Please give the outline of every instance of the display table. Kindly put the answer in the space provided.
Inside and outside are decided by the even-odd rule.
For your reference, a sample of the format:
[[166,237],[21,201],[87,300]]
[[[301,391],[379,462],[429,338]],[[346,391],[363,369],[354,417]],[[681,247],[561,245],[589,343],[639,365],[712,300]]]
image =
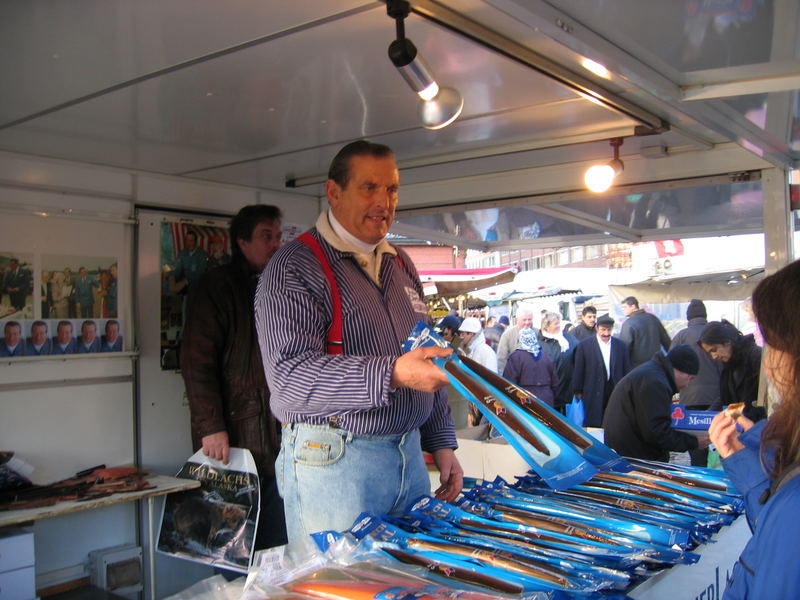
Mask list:
[[196,480],[157,475],[147,476],[147,480],[155,487],[150,489],[131,492],[116,493],[105,497],[83,501],[65,501],[49,506],[34,508],[5,511],[0,511],[0,528],[60,516],[71,513],[105,507],[115,504],[141,500],[146,505],[148,525],[148,553],[150,598],[156,598],[155,575],[155,531],[154,498],[171,493],[200,487],[201,482]]
[[723,528],[717,533],[713,535],[710,541],[695,550],[702,557],[695,565],[676,565],[646,580],[627,593],[629,597],[636,600],[660,600],[666,598],[673,600],[715,600],[721,598],[734,566],[751,535],[745,516],[741,515],[732,525]]

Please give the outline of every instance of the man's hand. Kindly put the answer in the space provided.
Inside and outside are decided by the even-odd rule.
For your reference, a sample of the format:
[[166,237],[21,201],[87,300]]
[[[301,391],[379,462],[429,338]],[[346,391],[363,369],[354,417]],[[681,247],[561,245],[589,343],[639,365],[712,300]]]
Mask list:
[[202,437],[202,449],[204,454],[209,457],[216,460],[221,460],[224,464],[228,464],[230,447],[228,435],[226,431],[222,431]]
[[392,388],[405,387],[426,392],[435,392],[449,382],[447,375],[432,362],[432,358],[449,356],[452,352],[452,348],[426,347],[421,347],[404,354],[395,361],[390,384]]
[[442,485],[433,492],[436,498],[443,501],[449,502],[455,499],[461,492],[463,488],[463,470],[454,454],[454,450],[447,448],[432,451],[433,459],[440,472],[440,481]]
[[721,458],[726,458],[745,447],[739,440],[739,433],[736,429],[737,423],[742,426],[743,430],[748,430],[753,426],[753,422],[745,417],[740,417],[735,420],[730,417],[723,412],[715,416],[709,429],[709,436],[718,451]]

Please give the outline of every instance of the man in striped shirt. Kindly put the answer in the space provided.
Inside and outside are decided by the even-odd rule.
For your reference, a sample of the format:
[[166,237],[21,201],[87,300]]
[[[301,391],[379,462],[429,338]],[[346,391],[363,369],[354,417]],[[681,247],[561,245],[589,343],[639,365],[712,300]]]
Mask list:
[[[256,325],[274,413],[283,424],[282,447],[276,465],[279,490],[284,499],[289,541],[317,531],[348,529],[361,512],[398,515],[418,495],[430,493],[430,484],[421,449],[430,451],[441,474],[436,497],[452,501],[462,489],[463,472],[453,452],[456,447],[454,428],[445,393],[439,391],[449,380],[429,359],[450,354],[451,349],[419,348],[403,355],[401,345],[419,318],[428,320],[421,284],[409,256],[384,240],[394,218],[398,197],[399,175],[391,148],[360,140],[342,148],[332,162],[325,191],[331,208],[320,215],[308,241],[296,240],[282,247],[264,269],[256,294]],[[333,322],[341,322],[341,353],[329,344],[328,334]],[[334,307],[334,286],[341,297],[340,317]],[[333,283],[323,271],[329,265]]]

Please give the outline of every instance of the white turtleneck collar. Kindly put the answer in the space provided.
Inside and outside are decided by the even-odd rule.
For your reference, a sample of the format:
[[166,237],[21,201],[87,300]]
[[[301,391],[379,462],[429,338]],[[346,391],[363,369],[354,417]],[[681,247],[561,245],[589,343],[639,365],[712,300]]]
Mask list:
[[316,223],[316,227],[320,234],[328,243],[341,252],[349,252],[353,253],[358,263],[365,272],[377,285],[381,285],[380,274],[381,256],[386,253],[397,256],[397,252],[385,238],[377,244],[366,244],[349,233],[335,218],[330,210],[320,214]]
[[333,230],[341,240],[355,252],[361,254],[369,254],[373,253],[380,242],[377,244],[370,244],[362,241],[347,231],[335,217],[331,210],[328,210],[328,219]]

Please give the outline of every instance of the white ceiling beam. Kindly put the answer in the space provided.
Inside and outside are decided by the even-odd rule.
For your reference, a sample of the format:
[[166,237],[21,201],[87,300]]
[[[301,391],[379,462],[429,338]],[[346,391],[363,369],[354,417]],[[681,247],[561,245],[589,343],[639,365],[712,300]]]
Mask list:
[[800,64],[797,64],[794,73],[781,74],[733,80],[724,82],[693,85],[682,87],[683,100],[704,100],[753,94],[789,91],[800,89]]

